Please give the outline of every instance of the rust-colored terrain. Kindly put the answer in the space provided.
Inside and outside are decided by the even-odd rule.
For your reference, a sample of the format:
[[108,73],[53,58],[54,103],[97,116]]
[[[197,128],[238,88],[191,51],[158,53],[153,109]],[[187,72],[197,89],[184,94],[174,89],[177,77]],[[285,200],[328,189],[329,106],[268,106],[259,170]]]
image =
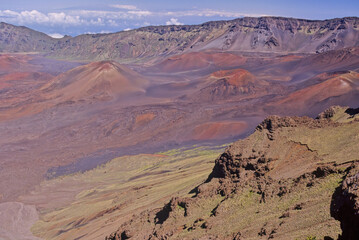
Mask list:
[[[112,237],[154,238],[197,239],[218,238],[253,239],[274,237],[285,240],[289,233],[301,239],[310,234],[334,237],[340,233],[339,223],[327,212],[331,194],[348,171],[333,165],[356,160],[355,150],[358,143],[356,132],[357,116],[354,110],[359,100],[359,23],[356,17],[318,21],[272,17],[263,17],[214,22],[193,26],[158,26],[111,34],[83,35],[56,40],[27,28],[0,23],[0,203],[0,239],[103,239],[122,226]],[[314,117],[334,104],[351,107],[353,112],[345,113],[345,109],[335,108],[331,117],[323,117],[328,111],[318,120],[299,116]],[[227,157],[219,158],[211,175],[214,160],[227,144],[249,136],[226,150]],[[260,124],[267,117],[274,114],[288,118],[273,117]],[[317,177],[316,171],[325,171],[325,177]],[[133,214],[139,214],[136,221],[128,222]],[[326,226],[333,227],[326,233],[320,230]],[[142,225],[143,231],[133,232],[135,228]],[[185,198],[190,190],[194,198]],[[239,219],[245,219],[249,217],[248,224]],[[322,214],[315,212],[317,205]]]
[[246,59],[244,57],[229,53],[217,52],[212,53],[210,52],[191,52],[185,54],[177,55],[169,58],[158,64],[157,67],[162,71],[171,73],[178,72],[183,72],[187,71],[213,69],[224,68],[228,68],[236,66],[245,63]]

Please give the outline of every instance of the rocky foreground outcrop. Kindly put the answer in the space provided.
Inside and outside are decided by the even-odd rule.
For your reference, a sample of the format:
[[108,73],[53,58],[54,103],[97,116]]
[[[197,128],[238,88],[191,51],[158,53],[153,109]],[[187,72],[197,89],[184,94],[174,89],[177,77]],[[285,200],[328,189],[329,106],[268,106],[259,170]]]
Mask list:
[[357,163],[349,168],[348,173],[342,183],[333,196],[333,199],[331,207],[331,213],[333,217],[341,222],[342,233],[339,239],[344,240],[359,239],[359,164]]
[[[205,182],[191,191],[192,196],[172,198],[162,209],[149,210],[135,216],[106,239],[278,239],[305,239],[309,237],[320,239],[335,239],[341,234],[341,239],[358,239],[358,209],[359,177],[358,164],[359,154],[357,150],[359,145],[359,120],[358,110],[338,107],[332,107],[314,119],[306,117],[285,117],[271,116],[264,120],[248,138],[236,142],[217,158],[212,172]],[[344,178],[342,186],[339,185]]]

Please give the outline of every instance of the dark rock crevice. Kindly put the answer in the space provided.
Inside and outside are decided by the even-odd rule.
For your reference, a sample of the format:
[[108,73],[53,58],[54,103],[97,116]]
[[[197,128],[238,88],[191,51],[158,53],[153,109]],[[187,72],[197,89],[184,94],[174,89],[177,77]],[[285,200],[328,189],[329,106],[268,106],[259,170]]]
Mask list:
[[346,170],[347,173],[343,180],[342,184],[336,189],[332,197],[331,208],[331,216],[340,222],[342,233],[338,239],[341,240],[352,240],[359,239],[359,164],[354,164]]

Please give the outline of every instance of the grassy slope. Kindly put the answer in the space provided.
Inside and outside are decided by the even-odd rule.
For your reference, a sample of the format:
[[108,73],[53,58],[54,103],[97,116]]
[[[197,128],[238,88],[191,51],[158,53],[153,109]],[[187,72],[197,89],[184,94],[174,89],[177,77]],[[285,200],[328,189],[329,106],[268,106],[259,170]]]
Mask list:
[[[305,239],[309,236],[315,236],[319,239],[323,239],[325,235],[335,238],[340,232],[340,223],[332,218],[329,211],[330,207],[331,197],[335,189],[339,185],[342,175],[335,174],[316,183],[314,187],[308,188],[303,184],[298,187],[292,192],[284,197],[275,196],[264,203],[260,203],[261,196],[249,188],[242,189],[241,193],[233,196],[220,203],[222,199],[218,197],[210,199],[202,198],[196,205],[201,206],[192,211],[189,217],[182,218],[183,212],[180,208],[172,214],[168,224],[174,224],[188,226],[174,235],[171,239],[198,239],[204,236],[211,236],[215,239],[232,239],[236,232],[240,232],[245,239],[267,239],[272,232],[275,233],[274,239]],[[204,223],[212,227],[205,229],[200,226]],[[295,209],[295,205],[301,205],[303,209],[299,210]],[[267,233],[262,236],[259,235],[262,229]],[[215,207],[217,212],[214,218],[212,214]],[[289,217],[282,217],[285,213],[289,213]]]
[[[235,156],[247,158],[258,153],[264,154],[267,159],[275,159],[268,164],[270,169],[263,177],[255,178],[255,182],[245,182],[246,178],[243,174],[243,183],[237,191],[223,197],[219,193],[212,195],[200,194],[195,198],[188,198],[180,201],[188,204],[185,210],[181,208],[182,203],[172,209],[164,223],[160,225],[152,221],[154,216],[138,216],[129,225],[121,227],[121,231],[128,230],[135,239],[147,236],[153,232],[160,236],[170,235],[172,239],[198,239],[202,237],[214,239],[233,239],[236,233],[240,232],[243,239],[268,239],[271,235],[276,239],[305,239],[310,236],[315,236],[319,239],[329,236],[335,239],[341,231],[339,222],[330,217],[330,205],[333,192],[339,185],[345,173],[339,170],[344,170],[349,164],[341,165],[335,168],[337,172],[324,177],[311,177],[311,173],[319,166],[333,161],[339,164],[359,159],[358,145],[359,123],[340,110],[334,115],[333,120],[344,124],[325,124],[319,128],[308,126],[304,124],[293,127],[282,127],[277,129],[272,133],[274,140],[267,137],[268,131],[257,131],[245,140],[241,140],[233,144],[228,151]],[[217,181],[227,181],[215,178],[212,181],[201,186],[202,189],[219,189]],[[257,182],[268,196],[262,201],[262,192],[256,186]],[[265,176],[270,176],[273,181],[267,185],[262,183],[270,179]],[[277,194],[283,186],[285,194],[281,195]],[[142,233],[139,233],[133,229],[141,229]],[[224,183],[230,189],[232,185]],[[250,169],[246,172],[250,175]]]
[[37,205],[40,210],[40,220],[31,228],[35,235],[47,239],[72,239],[82,236],[86,239],[102,239],[135,213],[139,213],[145,209],[162,206],[172,195],[184,195],[207,178],[213,166],[214,160],[223,150],[224,146],[214,149],[202,147],[187,150],[179,149],[153,155],[143,155],[127,156],[114,159],[106,164],[88,172],[63,177],[43,182],[40,187],[29,195],[21,197],[22,201]]

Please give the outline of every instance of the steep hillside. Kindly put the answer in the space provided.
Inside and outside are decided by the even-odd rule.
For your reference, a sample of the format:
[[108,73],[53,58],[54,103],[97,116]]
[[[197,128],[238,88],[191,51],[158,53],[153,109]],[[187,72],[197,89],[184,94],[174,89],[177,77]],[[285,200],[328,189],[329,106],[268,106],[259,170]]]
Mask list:
[[336,191],[333,195],[333,200],[331,206],[331,215],[336,219],[341,222],[342,235],[337,240],[354,239],[359,239],[359,231],[358,227],[359,221],[358,215],[359,191],[359,164],[357,163],[352,165],[342,183],[340,187],[338,187]]
[[148,58],[177,54],[184,52],[208,49],[252,51],[283,52],[319,52],[358,45],[359,25],[359,18],[349,18],[320,21],[299,20],[295,19],[268,17],[261,18],[244,18],[231,21],[211,22],[200,25],[188,26],[170,26],[148,27],[126,32],[103,35],[83,35],[70,39],[60,41],[54,45],[53,56],[88,59],[120,59],[124,61],[136,61]]
[[234,20],[229,27],[229,30],[224,35],[199,49],[215,48],[219,48],[230,50],[269,52],[273,51],[278,52],[322,52],[345,47],[358,45],[358,18],[351,18],[335,19],[320,21],[315,21],[298,19],[275,17],[263,17],[259,18],[245,18]]
[[341,181],[353,168],[352,164],[358,161],[359,155],[357,151],[359,144],[357,136],[359,132],[359,110],[355,109],[332,107],[319,115],[318,120],[305,117],[285,117],[271,116],[263,121],[252,135],[231,145],[216,161],[212,172],[204,183],[191,191],[192,197],[175,196],[162,208],[142,212],[120,226],[119,230],[111,235],[108,239],[219,239],[304,239],[311,236],[320,239],[327,237],[335,238],[341,233],[339,223],[331,215],[331,206],[332,196]]
[[347,48],[329,51],[319,54],[312,55],[304,58],[298,61],[296,65],[291,67],[295,67],[297,71],[306,72],[314,71],[319,72],[324,71],[345,70],[354,69],[358,69],[359,59],[359,46],[355,47]]
[[48,52],[53,45],[55,40],[49,36],[43,33],[35,31],[26,27],[20,26],[16,26],[2,22],[0,24],[0,52]]
[[1,51],[23,51],[30,52],[37,51],[47,53],[52,56],[61,58],[101,60],[112,59],[124,62],[135,62],[184,53],[185,52],[208,50],[241,51],[246,52],[320,52],[347,47],[357,46],[359,37],[359,20],[355,17],[317,21],[277,17],[269,17],[253,18],[247,17],[228,21],[209,22],[200,25],[186,26],[152,26],[130,31],[110,34],[93,34],[81,35],[73,38],[53,39],[44,34],[21,27],[17,27],[4,23],[0,24],[0,39]]
[[315,113],[324,106],[327,107],[331,105],[335,102],[345,105],[354,105],[357,103],[357,99],[359,95],[359,73],[352,71],[343,71],[339,72],[325,73],[319,75],[312,79],[308,80],[305,84],[310,84],[310,85],[294,92],[277,101],[273,102],[267,105],[292,115],[295,112],[308,112],[308,108],[312,110],[309,112]]

